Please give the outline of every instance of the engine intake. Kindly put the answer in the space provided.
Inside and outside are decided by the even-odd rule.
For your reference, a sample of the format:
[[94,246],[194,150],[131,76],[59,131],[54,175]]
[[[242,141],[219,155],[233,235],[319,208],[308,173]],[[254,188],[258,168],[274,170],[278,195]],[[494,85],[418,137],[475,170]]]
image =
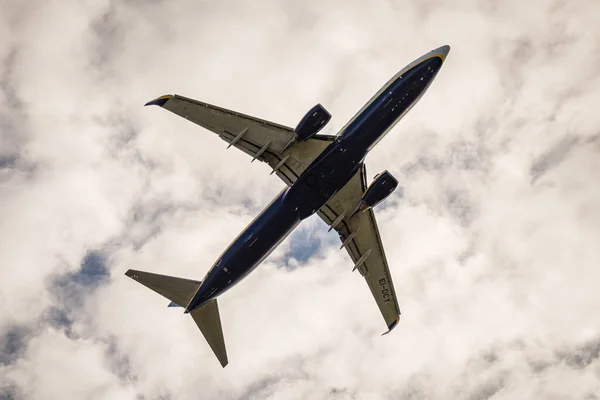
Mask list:
[[317,104],[304,116],[295,129],[299,141],[305,141],[311,138],[319,132],[331,119],[331,115],[321,104]]
[[363,195],[359,203],[355,212],[361,211],[365,211],[377,205],[387,198],[398,186],[398,181],[386,170],[376,176]]

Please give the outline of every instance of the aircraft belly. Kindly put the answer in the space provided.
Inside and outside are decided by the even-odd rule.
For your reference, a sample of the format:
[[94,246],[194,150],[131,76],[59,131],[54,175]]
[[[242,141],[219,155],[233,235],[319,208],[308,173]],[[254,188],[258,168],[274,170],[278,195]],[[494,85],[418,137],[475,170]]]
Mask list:
[[274,250],[277,245],[299,224],[300,220],[296,214],[294,209],[291,205],[284,202],[283,197],[279,199],[266,209],[264,213],[250,225],[246,229],[226,253],[223,257],[222,265],[232,271],[235,276],[240,278],[246,275]]
[[290,189],[286,199],[294,203],[300,218],[304,219],[315,213],[319,209],[349,181],[356,171],[364,155],[359,149],[346,147],[339,143],[335,143],[328,151],[325,155],[315,162],[306,170],[302,174]]
[[282,192],[238,237],[227,249],[206,276],[196,295],[190,304],[190,311],[204,304],[231,288],[260,264],[296,227],[301,221],[292,204],[284,200],[285,192]]
[[282,209],[275,213],[268,223],[256,227],[251,239],[245,242],[237,253],[231,254],[231,258],[223,263],[230,265],[236,276],[236,280],[240,280],[253,270],[273,252],[277,247],[297,226],[301,221],[294,212]]

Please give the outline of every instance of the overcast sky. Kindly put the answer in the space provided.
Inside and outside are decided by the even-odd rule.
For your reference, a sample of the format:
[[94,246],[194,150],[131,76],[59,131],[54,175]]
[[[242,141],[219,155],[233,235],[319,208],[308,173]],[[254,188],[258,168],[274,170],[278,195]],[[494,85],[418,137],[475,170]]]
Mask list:
[[[0,399],[504,399],[600,399],[600,23],[600,3],[596,0],[518,1],[284,1],[1,0],[0,5]],[[389,336],[379,336],[386,328],[369,290],[333,233],[315,216],[307,220],[255,272],[219,300],[230,364],[223,370],[190,317],[167,307],[168,301],[122,275],[129,267],[199,280],[238,233],[284,187],[265,164],[256,163],[209,132],[157,107],[142,107],[145,102],[165,93],[177,93],[293,127],[318,101],[334,115],[324,132],[333,135],[398,70],[424,53],[447,43],[453,49],[427,94],[366,158],[369,178],[387,168],[401,183],[405,197],[395,194],[375,210],[403,315],[400,324]]]

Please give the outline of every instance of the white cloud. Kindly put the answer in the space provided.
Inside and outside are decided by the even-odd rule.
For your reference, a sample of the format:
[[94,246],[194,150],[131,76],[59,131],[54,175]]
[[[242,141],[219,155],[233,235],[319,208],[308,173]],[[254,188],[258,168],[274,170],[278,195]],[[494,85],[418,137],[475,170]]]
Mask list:
[[[600,391],[598,264],[600,257],[600,191],[597,184],[600,115],[595,110],[600,94],[597,18],[600,6],[596,1],[560,2],[420,2],[416,4],[270,1],[258,3],[228,2],[43,2],[31,1],[3,5],[0,45],[0,397],[18,398],[354,398],[358,399],[451,398],[597,398]],[[143,108],[144,102],[164,93],[177,93],[292,126],[318,101],[334,115],[325,133],[335,133],[392,74],[423,53],[445,43],[453,46],[448,61],[425,97],[367,158],[369,177],[386,168],[402,181],[404,200],[395,195],[376,211],[404,317],[394,333],[380,338],[385,328],[369,292],[336,240],[316,217],[307,221],[266,262],[219,301],[231,364],[221,369],[191,319],[166,306],[168,302],[122,276],[130,268],[200,279],[222,250],[283,186],[264,164],[253,163],[209,133],[158,108]],[[307,261],[298,248],[316,252]]]

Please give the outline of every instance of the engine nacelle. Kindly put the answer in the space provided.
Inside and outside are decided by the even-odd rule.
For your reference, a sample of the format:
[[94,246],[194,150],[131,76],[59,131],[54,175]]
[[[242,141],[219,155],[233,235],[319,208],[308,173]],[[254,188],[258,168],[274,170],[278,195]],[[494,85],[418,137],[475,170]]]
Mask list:
[[373,181],[369,186],[363,195],[356,211],[364,211],[376,206],[388,197],[398,186],[398,182],[387,170],[376,175]]
[[315,135],[328,123],[331,118],[331,114],[327,111],[324,108],[321,104],[317,104],[304,116],[295,129],[299,141],[304,141],[310,139]]

